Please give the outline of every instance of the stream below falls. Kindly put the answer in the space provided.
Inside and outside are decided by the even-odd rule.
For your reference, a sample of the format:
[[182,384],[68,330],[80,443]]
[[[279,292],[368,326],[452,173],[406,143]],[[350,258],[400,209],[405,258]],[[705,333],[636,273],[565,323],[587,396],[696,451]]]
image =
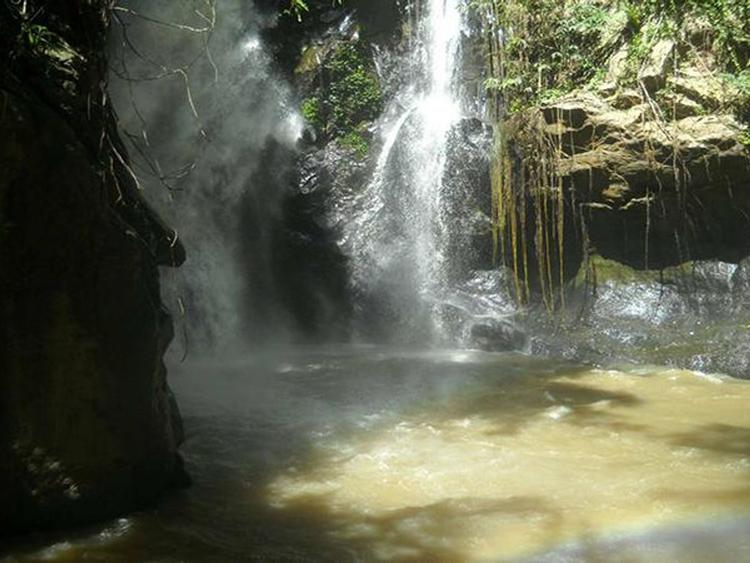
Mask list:
[[93,528],[37,537],[15,546],[3,561],[536,561],[750,562],[750,382],[669,368],[623,366],[600,369],[519,355],[460,351],[407,351],[370,347],[298,349],[284,354],[285,359],[229,358],[173,366],[171,379],[183,411],[188,436],[183,450],[193,487],[167,496],[158,507]]

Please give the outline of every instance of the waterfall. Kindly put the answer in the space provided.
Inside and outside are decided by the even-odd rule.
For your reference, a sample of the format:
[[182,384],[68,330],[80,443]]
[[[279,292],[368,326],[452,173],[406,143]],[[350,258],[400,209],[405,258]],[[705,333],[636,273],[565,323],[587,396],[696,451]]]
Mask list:
[[[195,169],[167,191],[151,177],[142,177],[146,196],[177,230],[187,249],[188,261],[180,270],[164,273],[165,300],[184,327],[192,348],[244,347],[300,341],[348,338],[351,325],[358,340],[422,345],[475,346],[475,326],[496,340],[497,326],[487,327],[503,314],[496,272],[492,272],[488,154],[491,137],[481,119],[481,99],[470,91],[479,81],[481,62],[470,63],[475,29],[467,20],[466,0],[425,0],[412,14],[408,43],[383,45],[383,65],[375,65],[388,91],[386,109],[375,125],[372,162],[356,162],[363,174],[350,181],[343,163],[335,158],[336,140],[321,146],[304,133],[294,88],[275,57],[297,43],[266,32],[279,26],[277,7],[266,11],[264,2],[227,1],[217,4],[217,23],[207,51],[204,39],[174,28],[169,34],[148,19],[130,18],[128,33],[149,56],[168,64],[194,59],[188,76],[197,115],[193,115],[181,74],[154,81],[113,80],[112,95],[129,139],[147,137],[164,170],[175,170],[194,160]],[[341,21],[328,21],[323,41],[359,41],[350,30],[354,15],[340,8]],[[129,74],[147,75],[154,70],[115,37],[112,59],[127,58]],[[160,4],[160,16],[168,20],[191,22],[196,16],[179,0]],[[154,9],[146,0],[126,0],[135,11]],[[135,150],[134,161],[140,174],[147,166]],[[334,190],[327,177],[343,177]],[[280,41],[281,51],[274,50],[272,41]]]
[[462,117],[457,85],[463,24],[460,0],[428,0],[407,58],[401,66],[406,79],[403,86],[387,107],[382,125],[382,147],[371,182],[354,204],[353,219],[348,222],[344,241],[351,258],[352,283],[364,326],[379,321],[389,326],[392,338],[442,343],[447,337],[442,304],[449,288],[452,257],[449,245],[451,212],[446,203],[446,168],[451,132]]

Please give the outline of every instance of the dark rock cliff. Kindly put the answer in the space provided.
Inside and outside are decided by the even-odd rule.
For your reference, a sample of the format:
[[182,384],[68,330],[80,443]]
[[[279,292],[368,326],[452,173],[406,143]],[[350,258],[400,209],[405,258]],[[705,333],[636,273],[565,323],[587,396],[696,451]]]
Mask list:
[[179,413],[167,384],[162,356],[172,337],[172,322],[160,302],[158,265],[178,266],[185,258],[182,246],[140,197],[107,95],[105,48],[110,2],[80,1],[60,3],[6,2],[0,5],[0,216],[0,522],[0,535],[13,534],[36,528],[74,524],[112,515],[150,501],[166,488],[186,481],[177,449],[182,438]]

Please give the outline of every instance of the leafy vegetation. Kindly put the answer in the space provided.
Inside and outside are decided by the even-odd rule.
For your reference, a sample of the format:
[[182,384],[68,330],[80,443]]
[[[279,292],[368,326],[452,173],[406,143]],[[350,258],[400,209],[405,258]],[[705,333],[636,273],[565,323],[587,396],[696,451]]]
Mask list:
[[322,129],[323,123],[321,113],[320,100],[314,96],[303,100],[301,107],[301,113],[306,122],[316,129]]
[[295,17],[298,21],[302,21],[303,14],[309,11],[309,7],[305,0],[290,0],[290,4],[288,9],[284,12]]
[[[723,79],[725,83],[737,93],[733,103],[735,112],[744,122],[750,124],[750,68],[747,68],[735,74],[729,73],[723,75]],[[745,133],[746,137],[749,134]]]
[[306,121],[328,139],[340,138],[343,146],[353,149],[358,157],[364,158],[370,149],[367,139],[367,125],[379,116],[383,107],[383,97],[378,78],[369,67],[359,44],[350,42],[344,42],[338,45],[323,67],[324,83],[319,89],[317,94],[302,101],[301,112]]
[[11,59],[25,52],[39,53],[49,48],[61,43],[61,39],[45,25],[40,23],[36,23],[28,16],[19,12],[16,15],[18,19],[17,24],[17,33],[8,55]]
[[337,50],[328,66],[330,81],[328,101],[329,108],[328,125],[331,132],[336,135],[345,135],[356,129],[362,123],[376,119],[381,113],[383,104],[380,86],[378,79],[367,67],[363,56],[357,44],[351,43],[344,43]]
[[359,128],[348,133],[341,138],[341,145],[354,151],[355,155],[360,159],[364,159],[367,155],[369,153],[370,145],[363,133],[362,128]]
[[475,0],[471,4],[483,15],[492,39],[490,58],[491,74],[486,87],[508,102],[508,111],[514,113],[587,85],[603,81],[610,56],[623,47],[627,50],[625,80],[634,83],[654,44],[660,39],[669,38],[678,42],[681,52],[710,51],[727,79],[740,78],[749,71],[750,49],[750,0],[620,0],[616,2],[597,0]]
[[608,30],[612,26],[607,9],[594,0],[560,2],[556,0],[475,0],[474,5],[484,16],[492,37],[491,56],[491,77],[486,84],[489,89],[498,93],[509,102],[509,111],[516,112],[592,80],[614,49],[613,41],[604,41],[605,36],[617,34]]
[[[525,302],[531,298],[531,284],[536,288],[551,311],[563,300],[565,240],[579,239],[584,260],[588,260],[588,242],[584,219],[576,219],[575,194],[568,194],[556,172],[563,153],[559,136],[551,135],[538,107],[576,90],[615,91],[626,88],[643,90],[656,120],[665,120],[667,102],[676,95],[669,84],[655,93],[653,99],[639,79],[658,43],[666,38],[674,42],[672,61],[678,69],[684,62],[708,74],[706,89],[721,91],[715,102],[694,101],[698,112],[733,111],[737,117],[750,124],[750,0],[472,0],[472,5],[483,20],[487,31],[489,78],[486,83],[497,121],[496,151],[492,172],[496,253],[513,269],[518,301]],[[571,213],[581,232],[565,233],[565,206]],[[741,140],[750,147],[747,132]],[[648,264],[648,241],[645,246],[645,260]],[[681,178],[677,164],[674,178]],[[646,219],[646,241],[650,218]]]
[[25,43],[28,47],[33,48],[49,43],[52,35],[45,25],[31,23],[28,21],[23,21],[21,24],[21,42]]

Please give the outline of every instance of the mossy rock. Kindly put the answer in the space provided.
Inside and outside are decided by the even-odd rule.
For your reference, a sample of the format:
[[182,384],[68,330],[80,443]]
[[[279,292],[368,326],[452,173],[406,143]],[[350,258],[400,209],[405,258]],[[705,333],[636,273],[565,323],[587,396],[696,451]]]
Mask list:
[[369,153],[370,148],[369,133],[367,130],[367,123],[363,122],[354,129],[341,137],[340,137],[339,141],[342,147],[350,149],[358,159],[362,160],[366,158]]
[[383,110],[383,98],[379,82],[374,70],[369,67],[359,44],[353,43],[342,43],[326,66],[330,76],[330,82],[327,99],[329,127],[334,134],[343,136],[358,128],[362,122],[368,122],[377,118]]
[[581,266],[573,282],[573,287],[577,289],[585,286],[589,272],[595,272],[596,284],[603,284],[622,285],[629,284],[668,284],[675,283],[691,275],[695,266],[694,262],[688,261],[674,267],[667,268],[663,270],[639,270],[613,260],[605,258],[599,255],[589,257],[588,263],[584,262]]
[[325,55],[325,49],[316,45],[309,45],[304,48],[299,62],[293,73],[299,75],[314,72],[320,68],[322,59]]

